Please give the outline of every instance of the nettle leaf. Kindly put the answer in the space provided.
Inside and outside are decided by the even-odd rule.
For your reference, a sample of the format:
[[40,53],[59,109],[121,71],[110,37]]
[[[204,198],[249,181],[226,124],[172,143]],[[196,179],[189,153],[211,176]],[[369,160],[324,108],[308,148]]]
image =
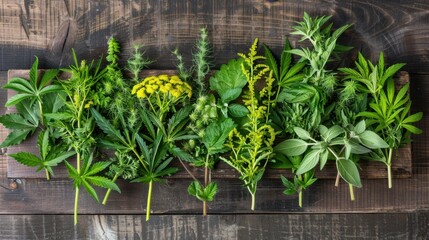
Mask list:
[[198,181],[193,181],[188,187],[188,194],[192,196],[197,197],[198,193],[202,192],[202,188]]
[[365,131],[359,135],[359,140],[364,146],[369,148],[372,149],[384,148],[388,148],[389,146],[379,135],[372,131],[367,130]]
[[230,104],[228,107],[228,113],[232,116],[230,117],[239,118],[246,116],[249,112],[248,109],[244,106],[240,104]]
[[274,152],[282,153],[283,154],[287,156],[297,156],[301,155],[307,150],[308,144],[308,143],[300,139],[288,139],[278,144],[274,147]]
[[212,155],[221,152],[223,152],[225,148],[224,145],[226,139],[231,130],[236,126],[232,120],[228,118],[219,122],[214,122],[210,124],[209,125],[205,130],[205,133],[202,139],[201,139],[206,148],[207,148],[208,154]]
[[321,151],[319,150],[313,150],[308,153],[305,156],[296,172],[296,175],[300,175],[305,173],[311,170],[316,166],[319,161],[319,159]]
[[223,102],[229,102],[236,99],[241,94],[242,88],[246,85],[247,81],[246,77],[242,71],[242,67],[243,59],[231,59],[228,63],[221,66],[220,70],[215,73],[210,79],[210,88],[218,93],[221,98]]
[[361,181],[358,169],[356,165],[353,161],[340,158],[342,159],[340,159],[336,161],[337,165],[337,168],[340,174],[340,175],[346,182],[351,184],[356,187],[362,187]]
[[294,131],[297,135],[300,138],[304,140],[310,140],[311,138],[311,134],[307,131],[299,127],[294,127]]

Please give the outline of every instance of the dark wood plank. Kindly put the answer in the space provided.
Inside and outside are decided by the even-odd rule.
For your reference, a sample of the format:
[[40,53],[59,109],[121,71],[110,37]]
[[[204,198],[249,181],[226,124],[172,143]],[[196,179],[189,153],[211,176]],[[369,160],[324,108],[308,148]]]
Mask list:
[[427,73],[429,41],[429,19],[427,15],[429,4],[426,0],[412,1],[390,0],[366,1],[362,0],[336,1],[311,0],[307,1],[296,0],[280,1],[213,0],[201,1],[189,0],[181,1],[177,0],[123,1],[56,0],[26,1],[4,0],[1,5],[3,19],[0,23],[0,29],[3,29],[0,39],[1,52],[0,65],[1,70],[24,68],[30,67],[35,55],[39,56],[43,67],[56,67],[71,63],[70,49],[75,48],[79,57],[90,59],[98,58],[105,51],[107,38],[114,36],[120,40],[124,49],[123,60],[130,55],[133,44],[141,44],[146,46],[148,55],[156,61],[153,68],[173,68],[175,64],[170,51],[179,46],[188,60],[194,42],[198,35],[198,28],[206,26],[209,30],[217,66],[236,56],[237,52],[246,51],[255,37],[268,44],[274,51],[280,51],[285,37],[291,37],[293,43],[297,44],[297,38],[290,35],[294,22],[301,20],[304,10],[312,15],[332,15],[336,26],[353,22],[353,27],[345,35],[342,42],[354,46],[356,51],[361,50],[368,56],[376,58],[379,51],[384,51],[389,63],[401,61],[407,63],[406,70],[413,73]]
[[149,222],[145,222],[143,215],[90,215],[80,216],[78,225],[73,227],[72,216],[64,215],[3,215],[0,220],[0,238],[9,240],[20,239],[107,239],[111,240],[118,239],[124,240],[131,239],[184,239],[188,240],[197,239],[229,240],[240,239],[327,239],[331,240],[342,239],[425,239],[429,238],[428,226],[429,222],[429,212],[418,212],[414,213],[380,214],[308,214],[294,215],[288,214],[264,215],[211,215],[206,217],[191,215],[153,216]]

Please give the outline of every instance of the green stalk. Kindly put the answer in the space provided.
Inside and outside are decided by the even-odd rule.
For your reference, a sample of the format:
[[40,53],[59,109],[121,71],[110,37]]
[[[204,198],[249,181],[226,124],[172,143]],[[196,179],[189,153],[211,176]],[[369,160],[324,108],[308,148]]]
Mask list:
[[42,125],[45,126],[44,119],[43,111],[42,106],[41,99],[38,99],[39,110],[40,112],[40,117]]
[[302,188],[301,187],[298,194],[299,198],[299,207],[302,208],[302,204],[303,194]]
[[78,207],[79,191],[79,187],[76,187],[75,190],[75,197],[74,212],[74,225],[77,225],[78,221]]
[[[209,154],[207,154],[205,163],[205,167],[204,182],[204,188],[207,187],[208,183],[208,168]],[[207,203],[204,199],[203,204],[203,216],[206,216],[207,214]]]
[[351,184],[349,184],[349,188],[351,200],[352,201],[356,200],[355,199],[353,185]]
[[50,175],[47,169],[45,169],[46,177],[47,180],[50,180]]
[[[106,205],[108,199],[110,195],[112,189],[109,188],[106,193],[104,198],[102,202],[103,205]],[[119,175],[117,172],[112,180],[114,182],[116,181],[119,176]]]
[[256,196],[256,192],[254,193],[251,192],[252,201],[251,205],[251,209],[253,212],[255,208],[255,204],[256,200],[255,202],[256,198],[255,200]]
[[391,189],[392,187],[392,178],[391,167],[392,153],[393,149],[391,148],[389,148],[389,150],[387,162],[388,178],[388,188]]
[[151,202],[152,190],[152,182],[153,184],[152,179],[149,183],[148,195],[147,200],[146,217],[146,221],[149,221],[150,217]]

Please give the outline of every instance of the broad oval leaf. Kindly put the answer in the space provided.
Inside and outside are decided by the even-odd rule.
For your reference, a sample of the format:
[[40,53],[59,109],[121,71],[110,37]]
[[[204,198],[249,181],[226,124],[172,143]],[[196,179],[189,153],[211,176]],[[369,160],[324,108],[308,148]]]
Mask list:
[[390,146],[378,135],[375,132],[367,130],[361,134],[359,135],[359,139],[362,144],[366,147],[371,148],[369,149],[387,148]]
[[320,150],[312,150],[305,156],[296,172],[296,175],[300,175],[305,173],[311,170],[316,166],[319,161],[320,154]]
[[311,138],[311,136],[309,132],[299,127],[294,127],[294,130],[298,137],[304,140],[310,140]]
[[356,187],[362,187],[360,176],[358,169],[356,165],[353,161],[344,159],[340,159],[336,161],[338,170],[340,175],[346,182],[351,184]]
[[287,139],[274,147],[274,152],[278,152],[283,154],[287,156],[298,156],[302,154],[307,150],[308,144],[308,143],[300,139]]
[[327,134],[322,135],[325,139],[328,143],[329,142],[333,139],[337,137],[341,134],[344,133],[344,129],[341,127],[337,125],[335,125],[328,129],[329,130],[325,133]]
[[247,115],[249,113],[248,109],[244,106],[239,104],[230,104],[228,107],[228,112],[232,117],[237,118],[243,117]]

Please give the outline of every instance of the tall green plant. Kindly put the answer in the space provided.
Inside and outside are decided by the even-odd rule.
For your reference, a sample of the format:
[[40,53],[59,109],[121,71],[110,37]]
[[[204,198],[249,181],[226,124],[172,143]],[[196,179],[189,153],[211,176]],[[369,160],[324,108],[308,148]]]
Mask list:
[[[255,200],[258,182],[261,180],[268,162],[272,157],[272,146],[274,142],[276,133],[270,124],[268,116],[276,94],[276,92],[272,90],[274,79],[268,66],[263,63],[264,57],[257,54],[257,49],[258,39],[255,39],[248,54],[238,54],[244,61],[242,64],[242,71],[247,80],[247,86],[246,91],[242,95],[243,101],[249,112],[242,122],[230,132],[226,145],[231,151],[229,158],[221,157],[222,160],[239,172],[244,183],[252,197],[251,209],[255,210]],[[256,88],[257,83],[262,80],[265,85],[259,92]]]
[[420,121],[423,115],[421,112],[410,115],[411,102],[408,92],[409,82],[396,91],[393,77],[405,64],[395,64],[386,68],[383,53],[381,53],[377,65],[374,65],[360,54],[355,64],[357,69],[345,68],[339,69],[346,74],[345,78],[351,83],[355,83],[356,89],[370,96],[369,109],[356,115],[359,117],[368,118],[367,123],[388,143],[389,147],[381,152],[381,156],[376,154],[371,155],[375,160],[383,162],[386,166],[388,171],[388,187],[392,189],[392,177],[391,170],[393,150],[398,148],[409,141],[409,137],[410,133],[419,134],[423,131],[413,125],[413,123]]

